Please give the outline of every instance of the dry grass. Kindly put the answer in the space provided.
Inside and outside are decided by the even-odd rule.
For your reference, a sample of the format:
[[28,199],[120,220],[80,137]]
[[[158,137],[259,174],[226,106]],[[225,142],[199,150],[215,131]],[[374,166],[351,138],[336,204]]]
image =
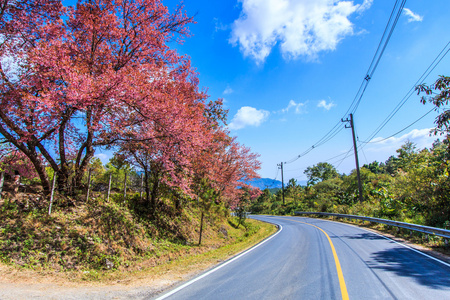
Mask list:
[[[66,293],[71,294],[75,288],[78,292],[84,287],[95,287],[99,289],[125,290],[146,288],[153,293],[157,293],[178,283],[187,280],[221,262],[251,247],[277,231],[276,226],[254,220],[248,220],[249,227],[258,228],[252,235],[245,237],[245,231],[240,228],[236,229],[230,226],[228,233],[229,237],[221,247],[216,247],[219,242],[216,238],[207,238],[204,245],[192,247],[182,255],[166,256],[159,264],[155,265],[153,257],[140,261],[132,271],[117,270],[107,271],[81,271],[34,270],[8,265],[0,264],[0,287],[7,288],[12,284],[18,284],[22,287],[26,285],[34,291],[44,289],[47,296],[49,292],[62,294]],[[19,291],[10,286],[12,295],[19,295]],[[31,292],[25,295],[34,295]]]
[[33,194],[22,194],[15,198],[0,203],[0,284],[24,283],[33,284],[52,284],[69,287],[73,286],[112,285],[138,286],[152,283],[156,286],[171,284],[177,281],[185,279],[224,260],[237,253],[250,247],[276,231],[275,226],[248,219],[245,226],[236,227],[235,223],[226,218],[227,211],[219,206],[213,209],[206,218],[201,246],[197,245],[200,214],[196,205],[186,205],[182,211],[176,210],[169,200],[160,202],[157,213],[150,215],[136,199],[116,199],[107,203],[100,197],[93,197],[89,204],[57,196],[52,215],[48,216],[48,201],[38,198]]

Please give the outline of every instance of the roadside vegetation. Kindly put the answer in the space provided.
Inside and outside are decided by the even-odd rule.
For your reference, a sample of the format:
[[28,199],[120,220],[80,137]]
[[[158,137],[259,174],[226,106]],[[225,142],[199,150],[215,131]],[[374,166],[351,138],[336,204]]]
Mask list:
[[306,187],[298,185],[295,180],[290,180],[284,190],[285,198],[285,205],[282,204],[282,189],[273,194],[265,189],[262,195],[250,206],[250,210],[255,213],[292,214],[296,211],[309,211],[361,215],[395,220],[450,229],[450,211],[449,202],[450,188],[448,176],[448,167],[445,163],[445,157],[448,153],[448,144],[436,140],[431,149],[417,150],[412,142],[408,142],[398,149],[396,156],[392,156],[384,163],[374,162],[361,168],[361,178],[363,185],[363,202],[359,202],[359,197],[356,172],[347,175],[338,173],[330,163],[321,163],[308,168],[305,172],[309,178],[309,183]]
[[[381,218],[417,224],[450,229],[450,124],[449,95],[450,77],[442,76],[431,86],[423,85],[417,87],[418,93],[425,95],[421,100],[423,104],[431,103],[439,113],[436,119],[436,128],[429,133],[436,135],[437,139],[430,148],[418,149],[414,143],[407,141],[389,159],[384,162],[375,161],[365,165],[360,169],[363,194],[363,201],[359,202],[357,175],[355,170],[348,175],[338,173],[335,167],[329,163],[322,162],[307,168],[304,172],[308,179],[306,187],[300,185],[292,178],[285,187],[284,191],[280,189],[273,193],[267,189],[253,202],[248,206],[248,210],[254,213],[282,215],[293,215],[295,211],[314,212],[324,212],[357,215]],[[394,233],[398,233],[430,245],[447,245],[443,239],[426,235],[411,233],[407,230],[400,230],[383,225],[376,225],[377,229],[388,230]],[[286,200],[283,205],[283,192]]]
[[0,260],[8,265],[50,273],[56,271],[67,273],[72,277],[87,280],[107,279],[112,276],[117,277],[119,273],[123,276],[167,264],[173,261],[184,260],[203,254],[219,253],[219,261],[248,247],[271,234],[274,227],[251,220],[245,220],[230,216],[229,210],[220,205],[214,205],[204,217],[202,230],[203,234],[202,244],[198,245],[201,219],[201,209],[195,202],[185,205],[182,210],[177,210],[172,203],[166,199],[160,199],[156,213],[150,214],[141,207],[142,203],[139,199],[139,193],[132,194],[124,200],[122,195],[114,193],[108,203],[101,194],[95,192],[89,204],[81,203],[71,206],[63,196],[57,195],[55,201],[55,211],[48,216],[48,201],[34,201],[30,198],[36,194],[20,193],[15,198],[4,200],[0,206]]

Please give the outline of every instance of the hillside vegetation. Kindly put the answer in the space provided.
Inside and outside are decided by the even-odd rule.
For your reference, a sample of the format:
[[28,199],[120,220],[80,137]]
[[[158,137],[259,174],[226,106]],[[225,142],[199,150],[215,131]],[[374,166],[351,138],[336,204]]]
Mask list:
[[168,200],[160,200],[157,213],[151,214],[142,207],[143,202],[139,200],[139,194],[132,195],[124,201],[122,195],[115,194],[108,203],[99,195],[93,197],[89,204],[81,203],[73,206],[64,197],[57,195],[53,214],[48,215],[48,203],[30,200],[37,194],[18,193],[15,198],[3,201],[0,206],[0,260],[4,263],[16,265],[35,270],[47,270],[74,271],[86,279],[91,279],[101,272],[111,270],[119,270],[129,272],[151,268],[181,258],[187,257],[244,241],[259,231],[261,226],[256,223],[229,217],[229,211],[221,205],[214,205],[204,219],[202,245],[198,245],[201,217],[201,210],[193,203],[178,211]]
[[[306,186],[297,185],[295,180],[290,180],[285,189],[285,206],[282,202],[282,190],[273,195],[267,190],[248,208],[255,213],[292,214],[296,211],[312,211],[360,215],[391,219],[450,229],[450,207],[449,150],[448,139],[443,142],[436,141],[431,149],[417,150],[412,142],[408,142],[398,149],[396,156],[392,156],[384,163],[373,162],[361,168],[361,176],[363,187],[363,202],[359,202],[358,184],[355,170],[349,175],[339,174],[331,164],[321,163],[308,169],[318,171],[310,173],[310,183]],[[327,174],[319,171],[326,168],[332,170]]]

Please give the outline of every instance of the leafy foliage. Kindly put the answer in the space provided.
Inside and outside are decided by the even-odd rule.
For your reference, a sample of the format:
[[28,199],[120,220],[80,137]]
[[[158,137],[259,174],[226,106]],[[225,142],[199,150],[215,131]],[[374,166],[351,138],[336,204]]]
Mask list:
[[330,179],[338,176],[338,173],[336,169],[330,164],[326,162],[321,162],[316,165],[307,168],[304,172],[304,174],[306,174],[308,178],[308,185],[312,184],[316,184],[318,182]]
[[[435,83],[429,86],[425,84],[420,85],[416,87],[418,94],[425,93],[426,95],[421,98],[421,101],[424,105],[428,102],[432,103],[435,107],[436,111],[441,112],[436,119],[436,124],[437,126],[434,131],[434,134],[445,134],[450,132],[450,111],[447,106],[449,105],[450,97],[450,76],[439,76]],[[436,93],[439,92],[434,96],[430,96]]]
[[[0,48],[0,87],[2,94],[0,101],[0,134],[27,163],[28,168],[35,171],[46,194],[50,193],[50,175],[56,174],[58,191],[72,196],[86,186],[88,169],[92,171],[93,185],[106,184],[110,175],[114,175],[112,185],[117,188],[134,167],[144,174],[145,198],[153,208],[162,194],[168,191],[177,198],[188,197],[195,198],[198,184],[205,178],[227,207],[237,207],[240,200],[240,182],[257,177],[256,171],[260,166],[256,155],[233,139],[225,129],[227,111],[222,108],[223,100],[207,101],[207,94],[200,89],[197,75],[188,58],[179,54],[168,46],[172,41],[188,36],[188,25],[194,21],[184,13],[182,5],[172,12],[159,0],[125,1],[98,0],[92,1],[80,0],[74,7],[64,7],[59,0],[9,0],[3,1],[0,16],[0,32],[3,38]],[[119,150],[112,161],[104,168],[98,159],[93,159],[96,149],[102,147]],[[47,172],[49,166],[54,172]]]
[[362,204],[358,202],[358,188],[355,170],[349,175],[341,175],[320,181],[314,184],[309,184],[306,188],[296,185],[295,181],[290,181],[285,191],[287,202],[283,207],[278,194],[272,194],[266,189],[263,193],[251,206],[251,211],[255,213],[284,214],[291,214],[295,211],[315,211],[362,215],[399,220],[440,227],[448,227],[450,218],[450,202],[449,153],[447,143],[437,140],[431,149],[425,149],[418,151],[415,145],[408,141],[397,150],[397,155],[391,157],[384,163],[374,162],[361,168],[361,177],[363,184],[363,195],[365,200]]

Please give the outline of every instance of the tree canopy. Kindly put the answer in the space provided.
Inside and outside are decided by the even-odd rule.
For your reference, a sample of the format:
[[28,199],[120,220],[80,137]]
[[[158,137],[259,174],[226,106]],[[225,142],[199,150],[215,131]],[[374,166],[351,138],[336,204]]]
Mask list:
[[335,167],[330,164],[326,162],[321,162],[316,165],[307,168],[304,172],[304,173],[308,178],[308,185],[315,184],[318,182],[330,179],[338,176],[339,175]]
[[[0,48],[0,135],[7,142],[30,163],[38,175],[45,192],[50,192],[50,182],[46,166],[56,172],[60,192],[70,193],[71,188],[79,188],[96,150],[101,147],[116,150],[132,165],[142,170],[155,193],[160,184],[191,196],[195,195],[195,184],[204,178],[231,203],[239,198],[239,181],[257,176],[255,172],[259,167],[257,156],[235,141],[224,128],[227,112],[223,109],[221,100],[209,101],[206,92],[199,87],[198,76],[187,57],[179,54],[168,45],[175,41],[180,42],[189,35],[188,26],[194,19],[186,15],[181,5],[172,12],[159,0],[80,0],[74,7],[65,7],[60,0],[1,0],[0,21],[0,33],[3,39]],[[147,198],[151,194],[147,185]]]

